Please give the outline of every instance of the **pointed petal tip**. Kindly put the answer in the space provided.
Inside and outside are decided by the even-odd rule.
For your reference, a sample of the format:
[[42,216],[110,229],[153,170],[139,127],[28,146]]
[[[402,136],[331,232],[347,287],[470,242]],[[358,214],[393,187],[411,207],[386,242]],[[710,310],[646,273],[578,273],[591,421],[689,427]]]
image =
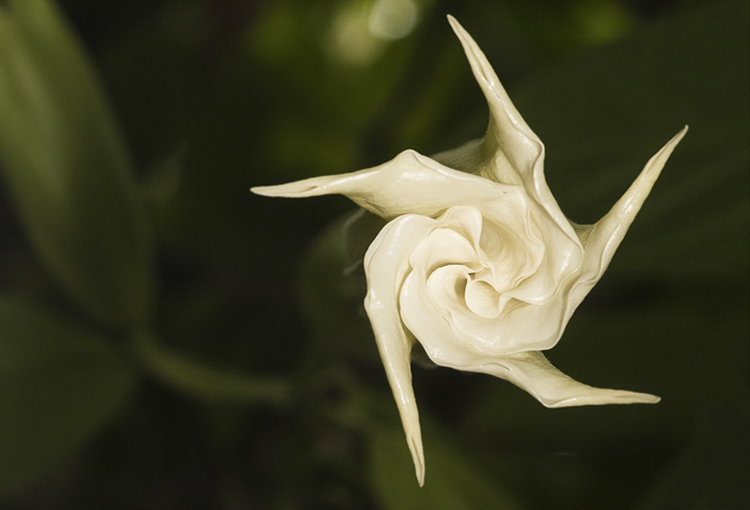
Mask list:
[[454,16],[450,15],[452,14],[447,14],[446,17],[451,26],[455,27],[456,25],[460,26],[460,25]]
[[686,125],[675,135],[652,157],[647,166],[647,169],[649,166],[653,167],[656,173],[660,173],[666,162],[675,148],[688,132],[688,125]]
[[480,51],[474,40],[458,21],[457,19],[450,15],[447,15],[448,21],[462,45],[470,60],[470,62],[474,53]]
[[425,465],[421,436],[417,435],[415,436],[410,436],[408,442],[415,468],[415,473],[420,487],[424,487],[425,473]]
[[632,403],[655,404],[661,402],[661,397],[655,395],[644,393],[637,393],[631,392],[632,400],[627,403]]
[[690,126],[686,125],[666,144],[667,147],[672,146],[672,147],[679,143],[686,134],[688,131],[689,127]]
[[673,151],[688,131],[687,124],[654,155],[649,160],[641,172],[630,187],[606,215],[588,229],[582,238],[585,251],[590,259],[596,263],[596,268],[592,274],[591,281],[597,281],[606,269],[629,228],[655,184]]
[[470,47],[471,43],[475,44],[472,38],[468,33],[458,21],[458,20],[451,15],[447,15],[447,18],[450,25],[463,47],[465,52],[471,63],[471,56],[468,54],[473,51]]
[[659,397],[650,394],[605,388],[599,388],[578,382],[554,367],[540,351],[529,351],[508,356],[503,359],[502,365],[489,363],[482,365],[482,371],[505,379],[528,392],[547,408],[558,408],[591,405],[649,403],[656,403],[660,401]]
[[646,398],[642,401],[640,403],[656,404],[660,402],[661,401],[661,397],[654,395],[647,394],[643,394]]
[[262,196],[273,196],[270,191],[269,188],[273,188],[273,186],[255,186],[257,187],[252,187],[250,188],[250,192],[254,193],[254,194]]
[[611,398],[612,398],[611,404],[656,404],[661,400],[660,397],[651,394],[627,391],[623,390],[612,390]]
[[553,408],[573,407],[587,405],[614,405],[637,404],[656,404],[661,400],[660,397],[650,394],[601,388],[589,387],[576,396],[555,402],[542,402],[546,407]]
[[[634,192],[638,184],[645,189],[645,194],[641,197],[643,200],[650,190],[656,179],[663,169],[667,161],[676,147],[686,134],[689,126],[685,125],[682,129],[665,144],[648,162],[640,175],[636,180],[633,187],[627,191],[623,198]],[[652,175],[652,179],[643,179],[647,175]]]
[[255,194],[268,197],[287,197],[291,198],[313,196],[322,187],[316,183],[310,182],[312,179],[303,180],[280,185],[264,186],[258,186],[250,188],[250,191]]

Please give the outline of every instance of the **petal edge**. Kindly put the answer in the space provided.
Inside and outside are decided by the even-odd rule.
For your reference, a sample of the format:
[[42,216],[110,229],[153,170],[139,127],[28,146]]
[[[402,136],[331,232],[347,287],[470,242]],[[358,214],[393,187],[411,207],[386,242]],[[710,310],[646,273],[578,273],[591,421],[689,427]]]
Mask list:
[[415,340],[402,324],[399,310],[398,295],[403,281],[410,268],[407,258],[413,249],[433,228],[434,220],[419,215],[405,215],[386,225],[366,252],[364,263],[368,284],[365,307],[372,326],[378,348],[400,415],[420,486],[424,483],[425,467],[420,425],[417,406],[411,380],[411,348]]
[[649,394],[620,390],[593,387],[576,381],[553,366],[541,352],[531,351],[505,357],[497,361],[475,367],[475,371],[487,373],[507,380],[528,392],[547,408],[557,408],[587,405],[626,404],[639,403],[658,403],[661,398]]
[[433,217],[456,205],[472,205],[501,197],[507,192],[519,188],[494,182],[478,176],[454,170],[413,150],[405,150],[390,161],[376,167],[345,174],[317,177],[280,185],[250,188],[252,192],[264,196],[298,198],[336,194],[343,194],[360,206],[388,220],[407,214],[418,214]]
[[490,113],[489,123],[486,134],[480,146],[472,145],[458,148],[466,154],[481,154],[489,160],[477,169],[480,174],[493,181],[516,185],[522,185],[533,199],[539,203],[566,234],[577,242],[577,238],[572,227],[554,198],[546,182],[543,171],[545,148],[541,140],[527,124],[512,102],[482,50],[456,19],[449,15],[448,20],[462,45],[474,75],[486,99]]
[[655,155],[651,157],[641,172],[625,193],[603,218],[593,225],[577,225],[578,235],[584,250],[584,258],[582,270],[582,278],[571,294],[571,313],[603,275],[623,239],[650,192],[673,151],[688,131],[688,126],[686,126],[660,149]]

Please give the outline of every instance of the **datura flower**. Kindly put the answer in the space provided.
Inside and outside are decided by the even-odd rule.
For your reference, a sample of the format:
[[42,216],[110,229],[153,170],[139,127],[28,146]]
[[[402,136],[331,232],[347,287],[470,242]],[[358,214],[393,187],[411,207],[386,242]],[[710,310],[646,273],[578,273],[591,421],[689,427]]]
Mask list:
[[555,346],[573,312],[602,275],[675,146],[686,133],[687,126],[652,157],[630,188],[606,215],[594,225],[577,225],[566,219],[547,186],[543,172],[544,145],[518,113],[481,50],[454,18],[449,17],[490,108],[490,120],[485,137],[431,158],[408,149],[381,166],[341,175],[317,177],[282,185],[252,188],[256,194],[275,197],[307,197],[340,193],[388,222],[366,251],[364,265],[368,287],[365,306],[398,408],[421,486],[424,479],[424,458],[417,407],[411,381],[410,357],[413,344],[418,341],[435,364],[456,369],[491,374],[521,387],[547,407],[658,402],[658,397],[642,393],[596,388],[577,382],[554,367],[541,352]]

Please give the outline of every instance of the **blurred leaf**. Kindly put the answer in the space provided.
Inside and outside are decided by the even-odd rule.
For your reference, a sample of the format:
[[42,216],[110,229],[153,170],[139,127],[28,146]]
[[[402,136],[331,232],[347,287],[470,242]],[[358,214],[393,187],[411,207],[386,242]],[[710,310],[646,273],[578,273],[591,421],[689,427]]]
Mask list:
[[295,257],[268,256],[267,247],[293,245],[292,239],[309,239],[320,224],[343,210],[301,205],[276,205],[248,194],[250,186],[353,170],[365,165],[362,161],[364,133],[385,108],[411,57],[415,36],[382,43],[382,50],[371,60],[357,64],[343,60],[330,46],[339,26],[341,12],[348,4],[365,8],[372,2],[327,2],[270,1],[248,7],[244,2],[223,3],[217,14],[229,33],[207,30],[203,23],[192,38],[179,37],[186,11],[197,11],[193,3],[171,2],[152,19],[126,34],[113,50],[104,52],[106,74],[128,125],[128,137],[134,141],[140,159],[172,151],[169,145],[185,141],[186,157],[180,182],[168,213],[170,222],[161,233],[176,251],[190,252],[212,267],[252,273],[251,269],[281,260],[287,268]]
[[425,484],[420,488],[417,482],[402,428],[397,425],[390,426],[382,423],[372,426],[368,434],[371,483],[383,508],[391,510],[429,509],[442,510],[498,510],[514,510],[524,508],[506,490],[452,448],[450,443],[429,432],[432,428],[426,428],[425,439],[430,442],[424,447],[427,466]]
[[40,258],[50,272],[79,305],[99,318],[121,325],[143,324],[150,312],[152,287],[151,243],[144,207],[139,198],[128,157],[94,72],[55,8],[46,0],[13,0],[0,7],[0,161],[26,231]]
[[9,297],[0,297],[0,494],[32,481],[79,448],[126,404],[135,383],[134,373],[124,359],[106,340],[35,305]]
[[290,399],[289,387],[283,380],[279,379],[254,377],[237,371],[223,370],[209,366],[159,345],[151,333],[140,333],[135,340],[138,352],[144,364],[149,371],[167,385],[177,390],[209,402],[228,403],[256,403],[260,402],[285,403]]

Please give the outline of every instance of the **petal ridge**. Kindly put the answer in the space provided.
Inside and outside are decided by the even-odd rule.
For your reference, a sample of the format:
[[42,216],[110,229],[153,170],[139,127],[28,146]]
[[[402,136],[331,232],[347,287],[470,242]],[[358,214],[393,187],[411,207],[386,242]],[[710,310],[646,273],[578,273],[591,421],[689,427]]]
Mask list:
[[480,152],[493,155],[490,168],[482,169],[489,179],[510,184],[522,185],[569,237],[577,241],[573,228],[562,212],[548,187],[543,171],[545,152],[544,144],[528,125],[515,107],[486,57],[477,44],[456,19],[449,15],[448,20],[462,45],[474,75],[487,101],[490,112],[490,119]]
[[404,327],[400,315],[398,297],[403,280],[410,270],[408,258],[414,246],[433,229],[434,220],[420,215],[406,215],[387,223],[365,254],[364,266],[368,283],[368,291],[365,301],[365,308],[371,323],[380,355],[398,408],[420,486],[424,483],[424,458],[418,412],[411,380],[411,349],[415,339]]
[[547,408],[557,408],[587,405],[627,404],[640,403],[658,403],[660,398],[653,395],[628,391],[593,387],[576,381],[553,366],[541,352],[530,351],[509,356],[474,367],[464,369],[487,373],[505,379],[528,392]]
[[252,192],[263,196],[299,198],[335,194],[345,195],[358,205],[388,220],[406,214],[419,214],[432,217],[438,216],[450,207],[458,205],[472,205],[500,198],[506,193],[519,187],[491,181],[482,177],[455,170],[413,150],[405,150],[390,161],[376,167],[339,175],[315,177],[281,185],[250,188]]

